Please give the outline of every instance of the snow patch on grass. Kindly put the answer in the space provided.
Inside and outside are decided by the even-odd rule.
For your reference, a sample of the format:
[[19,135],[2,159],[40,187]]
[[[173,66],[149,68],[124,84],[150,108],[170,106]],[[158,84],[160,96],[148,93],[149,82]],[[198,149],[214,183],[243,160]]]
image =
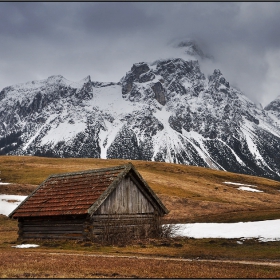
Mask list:
[[178,224],[179,229],[177,231],[174,235],[177,236],[182,236],[196,238],[198,239],[203,238],[223,238],[232,239],[236,238],[249,239],[256,238],[260,241],[264,242],[271,241],[280,241],[280,219],[275,220],[271,220],[252,222],[226,223],[202,223]]
[[250,187],[239,187],[238,190],[246,191],[253,192],[264,192],[256,189],[254,189]]
[[15,195],[9,195],[1,194],[0,197],[0,214],[8,216],[24,199],[26,199],[27,196]]
[[39,247],[39,245],[33,244],[23,244],[19,245],[16,245],[11,247],[18,248],[32,248]]
[[222,182],[225,184],[230,184],[240,186],[241,186],[256,187],[258,186],[246,184],[241,183],[229,182]]
[[224,182],[222,183],[236,186],[240,186],[236,189],[244,191],[257,192],[264,192],[262,191],[257,189],[257,186],[248,184],[237,183],[233,182]]

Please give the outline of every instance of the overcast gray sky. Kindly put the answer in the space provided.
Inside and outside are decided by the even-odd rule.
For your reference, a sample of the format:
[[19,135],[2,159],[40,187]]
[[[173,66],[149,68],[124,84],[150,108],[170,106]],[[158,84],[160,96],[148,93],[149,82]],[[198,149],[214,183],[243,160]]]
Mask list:
[[239,88],[252,100],[266,105],[280,94],[280,3],[273,2],[166,2],[29,2],[0,2],[0,90],[6,86],[24,82],[46,78],[51,75],[60,74],[72,81],[78,81],[90,74],[93,81],[119,81],[131,67],[133,63],[144,61],[151,62],[158,59],[175,57],[177,50],[172,47],[172,43],[191,38],[197,41],[204,52],[213,55],[215,61],[202,61],[202,70],[208,74],[212,73],[215,68],[219,68],[229,82]]

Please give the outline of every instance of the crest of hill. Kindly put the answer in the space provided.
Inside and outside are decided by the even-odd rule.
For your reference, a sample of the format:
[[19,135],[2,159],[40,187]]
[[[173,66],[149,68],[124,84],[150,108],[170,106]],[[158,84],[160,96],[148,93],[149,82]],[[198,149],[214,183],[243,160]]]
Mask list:
[[[132,163],[144,179],[170,212],[166,217],[167,220],[177,222],[212,222],[245,221],[280,218],[280,182],[265,178],[234,173],[193,166],[189,166],[159,162],[152,162],[133,160]],[[74,159],[34,157],[26,156],[0,156],[1,176],[2,182],[8,182],[17,184],[18,189],[22,189],[21,193],[24,193],[24,188],[25,184],[32,184],[35,188],[50,175],[53,174],[82,171],[92,169],[106,168],[119,165],[128,164],[128,160],[110,159],[111,160],[87,158],[85,159],[78,158]],[[224,182],[231,182],[243,184],[253,185],[263,192],[259,193],[248,192],[239,190],[235,185],[228,185]],[[30,195],[30,189],[27,189],[25,195]]]

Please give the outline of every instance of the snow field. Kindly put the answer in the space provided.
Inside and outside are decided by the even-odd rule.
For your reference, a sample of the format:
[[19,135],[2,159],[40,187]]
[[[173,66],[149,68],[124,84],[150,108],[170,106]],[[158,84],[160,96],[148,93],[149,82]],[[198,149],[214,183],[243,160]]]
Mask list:
[[248,145],[249,150],[256,160],[257,164],[261,165],[259,164],[261,163],[272,171],[273,171],[263,158],[260,153],[254,141],[254,140],[257,141],[259,140],[254,136],[252,125],[248,120],[244,120],[244,122],[245,122],[243,126],[241,126],[241,130],[244,136]]

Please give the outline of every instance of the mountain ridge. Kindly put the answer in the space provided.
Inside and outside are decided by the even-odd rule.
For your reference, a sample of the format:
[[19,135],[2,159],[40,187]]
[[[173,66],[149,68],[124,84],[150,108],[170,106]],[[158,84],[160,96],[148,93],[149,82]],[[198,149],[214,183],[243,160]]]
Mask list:
[[87,157],[137,159],[153,161],[161,161],[200,166],[266,177],[279,180],[280,176],[280,102],[273,101],[263,109],[250,100],[240,91],[231,86],[220,70],[216,69],[208,78],[201,72],[199,62],[195,60],[185,60],[180,58],[158,60],[152,63],[141,62],[134,64],[118,83],[109,82],[105,83],[94,81],[88,76],[79,82],[72,82],[59,75],[51,76],[44,80],[25,83],[4,88],[0,93],[0,154],[33,155],[60,157]]

